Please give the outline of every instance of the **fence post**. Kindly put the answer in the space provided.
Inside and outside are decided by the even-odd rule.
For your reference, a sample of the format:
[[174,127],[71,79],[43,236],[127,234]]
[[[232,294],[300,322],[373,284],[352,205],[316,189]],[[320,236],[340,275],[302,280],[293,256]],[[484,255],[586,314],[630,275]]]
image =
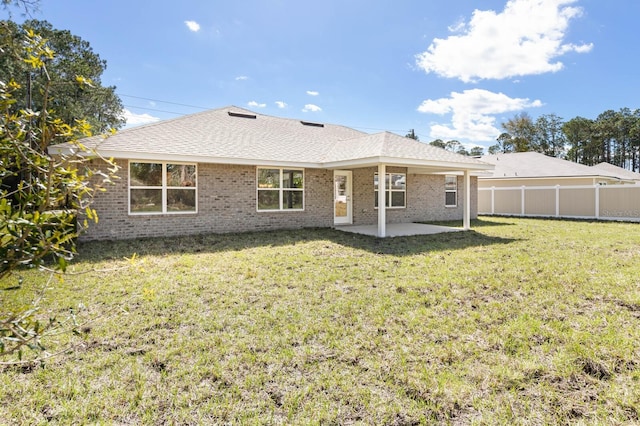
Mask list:
[[491,191],[491,214],[494,215],[495,213],[495,186],[492,186]]
[[595,217],[598,221],[600,218],[599,200],[600,198],[600,186],[596,184],[595,187]]

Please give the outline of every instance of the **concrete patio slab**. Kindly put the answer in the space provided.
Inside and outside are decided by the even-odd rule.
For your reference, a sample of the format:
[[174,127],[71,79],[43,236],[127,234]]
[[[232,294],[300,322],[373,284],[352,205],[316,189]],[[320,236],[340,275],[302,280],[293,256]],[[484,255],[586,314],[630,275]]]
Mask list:
[[[458,228],[435,225],[414,223],[395,223],[386,225],[386,237],[412,236],[419,235],[428,235],[442,233],[463,231],[463,228]],[[377,225],[344,225],[340,226],[335,226],[335,229],[346,232],[361,234],[371,236],[377,236]]]

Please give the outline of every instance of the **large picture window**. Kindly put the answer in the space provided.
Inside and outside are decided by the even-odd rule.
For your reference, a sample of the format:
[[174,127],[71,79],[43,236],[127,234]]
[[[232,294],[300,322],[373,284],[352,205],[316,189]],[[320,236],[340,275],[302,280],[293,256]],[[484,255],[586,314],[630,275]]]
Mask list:
[[304,210],[304,170],[300,169],[268,168],[257,168],[257,211]]
[[166,163],[138,162],[131,161],[129,165],[129,213],[134,214],[192,213],[196,212],[197,199],[196,164]]
[[[406,207],[406,174],[400,173],[387,173],[385,176],[385,203],[387,208],[402,208]],[[374,180],[375,207],[378,208],[378,174],[374,173]]]
[[445,176],[445,207],[457,207],[457,176]]

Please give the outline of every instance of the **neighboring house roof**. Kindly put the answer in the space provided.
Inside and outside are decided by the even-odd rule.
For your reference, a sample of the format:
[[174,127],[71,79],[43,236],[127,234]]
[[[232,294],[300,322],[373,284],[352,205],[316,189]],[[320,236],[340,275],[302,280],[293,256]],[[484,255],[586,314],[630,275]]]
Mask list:
[[611,174],[620,178],[619,179],[636,181],[640,182],[640,173],[633,172],[606,162],[603,162],[596,165],[592,166],[592,168],[604,173]]
[[[380,163],[436,168],[485,170],[493,167],[474,158],[453,153],[411,139],[386,132],[371,135],[354,129],[339,125],[315,123],[300,120],[268,116],[233,106],[229,106],[121,131],[107,138],[96,136],[82,140],[83,145],[96,150],[105,157],[163,161],[164,160],[232,164],[272,165],[310,167],[334,167],[363,166]],[[50,147],[50,153],[70,153],[73,147],[70,143]]]
[[520,153],[491,154],[480,157],[482,161],[495,165],[495,169],[491,173],[481,176],[480,179],[548,178],[575,178],[575,177],[619,179],[615,174],[584,165],[534,152],[518,152]]

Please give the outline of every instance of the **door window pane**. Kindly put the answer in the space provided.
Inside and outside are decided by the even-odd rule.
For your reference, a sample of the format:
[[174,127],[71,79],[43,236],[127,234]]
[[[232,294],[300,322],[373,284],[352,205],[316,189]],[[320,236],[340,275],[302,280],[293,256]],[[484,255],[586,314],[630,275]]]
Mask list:
[[334,217],[345,217],[348,215],[347,200],[347,176],[341,175],[336,175],[334,178]]

